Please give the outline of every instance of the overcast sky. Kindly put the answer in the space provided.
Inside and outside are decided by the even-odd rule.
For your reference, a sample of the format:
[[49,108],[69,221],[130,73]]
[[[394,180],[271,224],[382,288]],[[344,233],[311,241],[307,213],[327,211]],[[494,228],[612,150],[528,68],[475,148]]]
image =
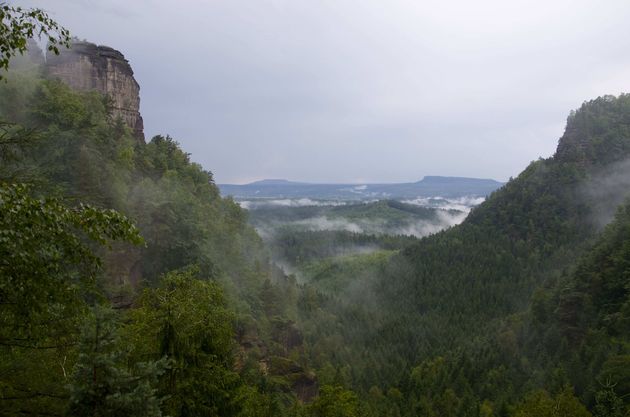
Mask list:
[[569,111],[600,95],[630,91],[630,1],[626,0],[474,0],[449,1],[397,0],[109,0],[26,0],[15,3],[45,8],[75,36],[119,49],[131,63],[141,88],[141,106],[147,139],[156,134],[170,134],[221,183],[240,183],[268,177],[317,182],[398,182],[418,180],[425,175],[446,175],[506,179],[519,173],[531,160],[552,155]]

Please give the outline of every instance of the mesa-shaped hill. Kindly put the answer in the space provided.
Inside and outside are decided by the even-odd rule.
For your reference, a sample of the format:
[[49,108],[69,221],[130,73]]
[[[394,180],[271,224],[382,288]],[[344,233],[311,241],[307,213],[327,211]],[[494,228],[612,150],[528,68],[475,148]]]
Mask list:
[[460,177],[426,176],[422,180],[411,183],[372,184],[325,184],[297,182],[276,179],[264,180],[242,185],[224,184],[219,184],[222,194],[232,196],[238,199],[263,198],[301,198],[351,200],[376,199],[409,199],[421,197],[440,197],[453,198],[469,196],[476,197],[484,197],[504,184],[491,179],[483,179]]

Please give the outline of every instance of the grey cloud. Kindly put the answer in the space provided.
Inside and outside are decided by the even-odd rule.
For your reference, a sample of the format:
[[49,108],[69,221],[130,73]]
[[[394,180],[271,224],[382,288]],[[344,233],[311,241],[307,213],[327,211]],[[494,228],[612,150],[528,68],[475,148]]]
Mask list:
[[569,110],[596,96],[627,90],[630,83],[630,3],[624,0],[501,1],[497,0],[444,2],[400,0],[293,0],[157,1],[24,0],[18,3],[45,7],[77,36],[120,49],[132,64],[141,85],[141,104],[147,134],[170,133],[221,182],[240,182],[267,177],[330,182],[387,182],[416,180],[427,174],[490,177],[503,180],[521,171],[529,161],[552,154]]

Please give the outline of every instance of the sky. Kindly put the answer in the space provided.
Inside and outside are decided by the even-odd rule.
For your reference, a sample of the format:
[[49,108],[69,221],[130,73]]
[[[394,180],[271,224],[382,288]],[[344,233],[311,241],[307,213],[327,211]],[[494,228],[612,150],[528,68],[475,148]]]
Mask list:
[[197,0],[26,0],[9,2],[19,5],[44,8],[75,36],[120,50],[130,62],[141,88],[141,107],[147,139],[157,134],[169,134],[220,183],[244,183],[268,177],[311,182],[348,183],[417,181],[427,174],[502,179],[517,175],[533,160],[553,154],[570,110],[599,95],[630,92],[630,2],[626,0],[458,0]]

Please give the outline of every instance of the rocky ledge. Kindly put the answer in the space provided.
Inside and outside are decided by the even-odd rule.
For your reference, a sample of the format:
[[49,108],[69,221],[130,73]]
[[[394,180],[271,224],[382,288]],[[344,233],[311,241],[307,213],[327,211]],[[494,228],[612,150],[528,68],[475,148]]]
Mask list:
[[121,52],[112,48],[83,41],[73,41],[71,49],[62,51],[61,55],[47,54],[45,68],[48,77],[60,79],[72,88],[78,90],[96,90],[110,97],[112,105],[112,113],[114,117],[120,117],[133,131],[138,140],[144,141],[143,120],[139,110],[140,102],[139,92],[140,88],[134,77],[132,68]]

